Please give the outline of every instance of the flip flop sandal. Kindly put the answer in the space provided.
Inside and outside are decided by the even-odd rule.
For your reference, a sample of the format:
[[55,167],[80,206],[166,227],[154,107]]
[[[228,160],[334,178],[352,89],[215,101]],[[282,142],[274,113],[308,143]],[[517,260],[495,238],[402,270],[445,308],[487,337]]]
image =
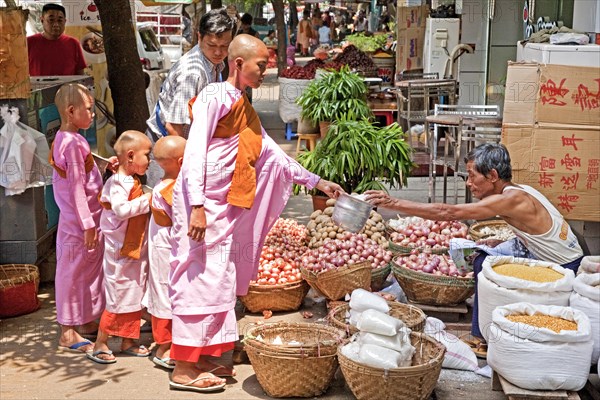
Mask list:
[[212,364],[216,366],[216,367],[206,372],[213,374],[218,377],[235,377],[236,373],[235,369],[232,368],[232,373],[218,373],[216,372],[220,369],[226,369],[226,367],[215,363],[210,363]]
[[143,350],[147,350],[147,349],[144,345],[133,345],[128,348],[120,351],[121,353],[136,357],[146,357],[150,356],[151,353],[149,351],[146,353],[140,353],[133,350],[136,349]]
[[85,341],[79,342],[74,344],[70,346],[63,346],[59,345],[58,348],[59,351],[62,351],[76,353],[85,353],[90,352],[81,350],[81,346],[82,347],[89,345],[93,345],[92,341],[86,340]]
[[107,351],[103,350],[99,350],[91,353],[86,353],[86,357],[91,360],[97,363],[102,364],[110,364],[115,363],[117,362],[116,358],[107,360],[99,357],[97,356],[102,354],[109,355],[113,355],[113,352],[109,350]]
[[153,356],[152,362],[158,366],[171,370],[175,368],[175,364],[171,362],[173,361],[170,357],[160,358],[155,356],[154,358]]
[[197,387],[192,385],[195,383],[204,380],[216,378],[213,374],[209,374],[213,376],[199,377],[185,384],[181,384],[174,382],[170,380],[169,385],[171,389],[200,392],[211,392],[219,390],[224,389],[226,383],[205,387]]

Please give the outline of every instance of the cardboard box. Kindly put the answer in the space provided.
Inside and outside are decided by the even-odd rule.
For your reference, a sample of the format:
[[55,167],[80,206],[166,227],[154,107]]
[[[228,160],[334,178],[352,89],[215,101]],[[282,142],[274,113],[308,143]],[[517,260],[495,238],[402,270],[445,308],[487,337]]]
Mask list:
[[565,218],[571,220],[600,221],[600,180],[599,176],[600,160],[600,129],[581,126],[570,126],[534,127],[530,125],[503,125],[502,143],[506,145],[510,153],[513,170],[513,182],[532,186],[546,196]]
[[420,27],[425,28],[426,23],[426,19],[429,14],[429,6],[425,5],[421,6],[409,7],[402,7],[398,4],[397,11],[397,20],[396,18],[398,32],[399,32],[405,29],[417,28]]
[[425,27],[413,28],[403,30],[398,32],[396,51],[396,71],[399,72],[423,68],[423,49],[424,45]]
[[563,124],[600,126],[600,68],[583,67],[532,63],[509,63],[508,68],[505,95],[503,122],[509,124],[539,125],[548,124]]

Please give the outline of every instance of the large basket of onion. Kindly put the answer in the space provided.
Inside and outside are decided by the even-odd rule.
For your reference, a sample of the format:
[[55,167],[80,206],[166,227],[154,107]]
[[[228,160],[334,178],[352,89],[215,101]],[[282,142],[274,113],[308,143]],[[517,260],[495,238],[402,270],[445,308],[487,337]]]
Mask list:
[[345,337],[344,333],[333,327],[320,324],[294,323],[277,323],[256,326],[249,329],[244,338],[245,348],[259,383],[268,395],[272,397],[312,397],[317,396],[325,392],[331,383],[338,366],[337,357],[337,346]]
[[388,221],[387,226],[387,232],[389,236],[389,248],[395,255],[408,253],[413,250],[427,250],[432,253],[441,254],[448,254],[450,238],[466,238],[468,233],[468,227],[464,224],[458,221],[438,221],[428,220],[417,217],[408,217]]
[[472,271],[457,268],[450,256],[414,251],[410,254],[396,257],[393,261],[392,272],[409,300],[416,303],[430,305],[455,305],[463,302],[473,294],[475,289],[475,282]]
[[293,220],[279,218],[268,234],[259,259],[258,274],[256,279],[250,283],[247,295],[241,296],[240,300],[249,312],[260,312],[265,310],[278,311],[290,311],[297,310],[300,306],[309,289],[308,284],[303,280],[299,269],[300,259],[307,248],[307,229]]
[[358,288],[369,290],[371,286],[371,279],[374,272],[382,268],[381,277],[385,274],[385,269],[390,261],[392,256],[390,252],[384,249],[376,242],[360,234],[345,232],[341,239],[325,239],[321,247],[307,251],[301,258],[301,270],[302,276],[312,287],[330,300],[339,300],[349,293]]

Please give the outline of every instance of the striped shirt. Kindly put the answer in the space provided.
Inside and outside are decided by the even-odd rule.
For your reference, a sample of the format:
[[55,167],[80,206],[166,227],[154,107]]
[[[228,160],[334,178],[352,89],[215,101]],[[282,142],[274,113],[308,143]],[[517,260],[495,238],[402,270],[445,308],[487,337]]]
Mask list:
[[[163,125],[167,123],[184,125],[184,135],[187,139],[190,126],[190,120],[188,110],[188,101],[199,94],[204,87],[211,83],[218,81],[216,66],[204,56],[198,45],[196,45],[176,62],[171,68],[168,75],[163,83],[158,100],[160,111],[160,119]],[[155,140],[162,136],[157,123],[157,109],[155,108],[147,121],[148,129]],[[220,63],[219,70],[223,69],[224,63]]]

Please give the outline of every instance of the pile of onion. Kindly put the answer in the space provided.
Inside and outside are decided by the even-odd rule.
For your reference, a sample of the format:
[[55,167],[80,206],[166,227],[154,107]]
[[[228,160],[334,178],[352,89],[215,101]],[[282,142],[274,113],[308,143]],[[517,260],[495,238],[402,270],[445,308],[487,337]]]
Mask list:
[[421,252],[417,250],[413,250],[410,255],[402,256],[397,258],[396,262],[401,265],[413,270],[440,276],[443,275],[457,277],[473,277],[473,272],[458,268],[452,259],[447,255],[439,255],[426,252]]
[[268,234],[263,247],[259,261],[258,273],[257,280],[250,282],[261,285],[270,285],[291,283],[302,280],[299,268],[301,257],[307,249],[307,228],[292,219],[287,219],[279,218]]
[[423,221],[410,223],[402,227],[396,227],[394,232],[389,236],[392,242],[404,247],[415,248],[430,248],[435,249],[448,248],[450,239],[455,238],[466,238],[468,230],[467,226],[457,221],[444,221],[422,220]]
[[[330,198],[326,203],[328,207],[324,211],[318,210],[311,214],[311,219],[307,225],[309,237],[309,248],[317,248],[321,247],[326,239],[343,239],[347,231],[336,225],[332,218],[333,213],[336,200]],[[385,236],[385,227],[382,216],[374,210],[372,210],[364,228],[359,233],[375,241],[382,247],[387,248],[388,242]]]
[[366,261],[370,262],[372,269],[383,268],[391,261],[392,253],[384,249],[374,241],[361,234],[355,234],[348,232],[344,232],[342,239],[325,239],[321,247],[309,250],[302,256],[301,261],[304,268],[316,272],[330,271],[346,265],[352,265]]

